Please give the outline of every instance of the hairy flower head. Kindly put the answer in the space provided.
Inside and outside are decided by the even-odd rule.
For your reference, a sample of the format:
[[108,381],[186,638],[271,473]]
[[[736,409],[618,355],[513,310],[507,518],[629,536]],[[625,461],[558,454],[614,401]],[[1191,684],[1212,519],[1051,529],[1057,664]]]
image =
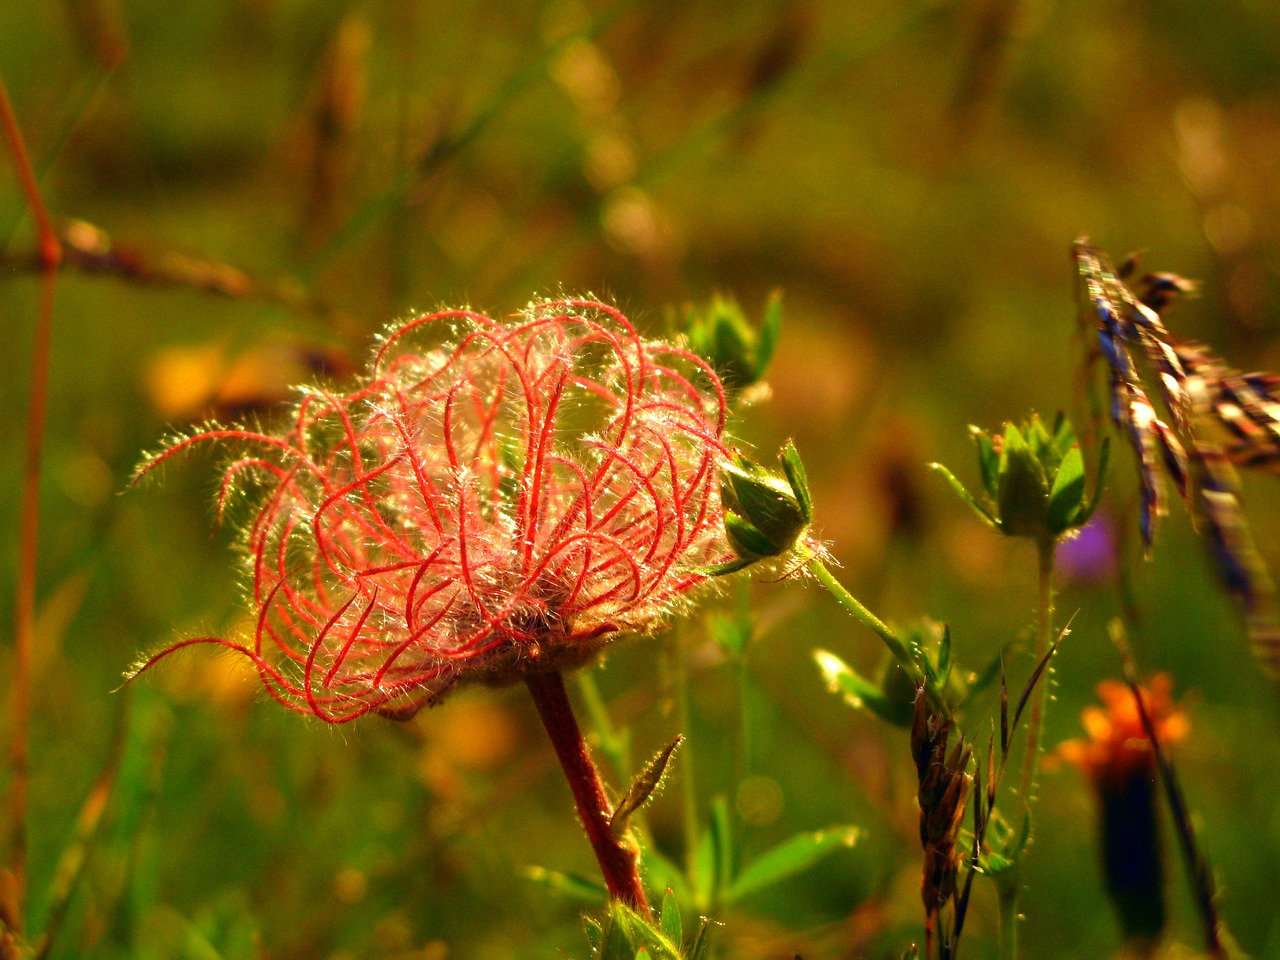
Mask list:
[[643,341],[618,310],[590,300],[536,303],[507,323],[462,310],[430,314],[388,331],[361,382],[350,394],[307,388],[281,433],[212,428],[174,443],[143,465],[140,474],[197,443],[228,440],[239,453],[223,474],[219,506],[250,478],[252,513],[243,535],[256,626],[250,643],[206,636],[182,641],[144,662],[135,674],[176,649],[206,641],[234,648],[253,660],[269,693],[289,707],[336,724],[372,711],[405,718],[465,682],[509,683],[535,671],[577,666],[593,657],[614,634],[651,629],[705,578],[704,569],[729,557],[717,495],[725,411],[724,390],[708,364],[676,346]]

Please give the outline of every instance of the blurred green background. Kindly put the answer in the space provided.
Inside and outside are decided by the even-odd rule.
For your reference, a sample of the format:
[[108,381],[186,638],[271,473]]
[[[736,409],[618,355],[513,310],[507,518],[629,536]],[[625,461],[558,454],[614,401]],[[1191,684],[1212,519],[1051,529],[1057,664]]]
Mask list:
[[[32,913],[36,923],[81,802],[122,735],[121,777],[53,956],[477,959],[585,955],[578,904],[523,877],[530,864],[591,875],[594,866],[527,698],[512,691],[469,690],[406,726],[374,720],[330,730],[273,707],[237,661],[197,649],[120,691],[121,672],[142,654],[186,636],[233,633],[243,620],[230,531],[211,532],[217,460],[197,456],[122,494],[143,452],[208,415],[260,407],[316,368],[350,369],[386,322],[447,304],[506,314],[541,294],[594,292],[656,334],[687,304],[730,292],[756,317],[772,288],[784,289],[786,324],[767,399],[744,413],[736,432],[766,457],[793,436],[810,467],[819,521],[851,589],[885,617],[949,620],[959,657],[976,668],[1003,644],[1031,637],[1035,556],[982,530],[924,464],[942,460],[971,483],[978,476],[966,425],[1073,408],[1082,358],[1068,252],[1075,237],[1203,281],[1200,296],[1170,313],[1173,332],[1207,340],[1239,367],[1280,369],[1280,7],[1264,2],[980,2],[438,3],[293,0],[11,0],[0,5],[0,66],[54,212],[106,270],[68,269],[58,282],[42,507],[32,781]],[[659,845],[679,858],[680,777],[696,776],[700,798],[727,797],[744,856],[798,831],[851,822],[866,830],[857,846],[721,916],[724,957],[887,957],[919,935],[915,784],[905,738],[826,694],[810,653],[820,645],[873,672],[879,646],[815,588],[793,579],[752,585],[760,629],[746,655],[750,750],[739,735],[739,683],[702,627],[692,624],[693,729],[678,729],[663,644],[651,637],[619,646],[597,678],[639,758],[683,731],[692,742],[650,818]],[[1262,677],[1177,505],[1148,564],[1133,539],[1134,466],[1120,451],[1105,509],[1126,547],[1138,618],[1132,636],[1144,668],[1170,670],[1190,701],[1193,731],[1177,756],[1204,844],[1222,879],[1224,919],[1252,955],[1279,958],[1280,818],[1276,689]],[[1109,956],[1119,939],[1097,872],[1091,792],[1072,769],[1047,770],[1026,878],[1024,956]],[[13,583],[23,423],[36,299],[32,229],[9,162],[0,163],[0,229],[4,230],[0,572]],[[1048,743],[1074,736],[1097,681],[1118,671],[1102,627],[1120,609],[1114,577],[1085,566],[1067,575],[1059,611],[1077,616],[1058,663]],[[1280,564],[1280,496],[1265,475],[1246,483],[1250,518],[1273,569]],[[1170,855],[1171,938],[1198,943],[1188,892]],[[994,904],[980,886],[965,954],[994,957]],[[12,591],[3,590],[0,620],[12,622]]]

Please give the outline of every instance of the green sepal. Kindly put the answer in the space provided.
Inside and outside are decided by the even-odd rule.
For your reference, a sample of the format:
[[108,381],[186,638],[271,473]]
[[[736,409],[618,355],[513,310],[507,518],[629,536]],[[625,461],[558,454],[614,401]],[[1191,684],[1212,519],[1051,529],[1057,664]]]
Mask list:
[[[771,473],[738,453],[720,472],[720,491],[726,535],[740,560],[749,562],[782,555],[793,548],[808,526],[812,517],[812,501],[804,469],[794,445],[789,440],[779,457],[785,477]],[[742,568],[745,564],[735,566],[717,565],[710,575],[724,575]]]
[[709,577],[716,577],[730,575],[746,568],[757,562],[757,558],[739,557],[722,563],[708,566],[698,567],[695,572],[702,576]]
[[1083,456],[1078,445],[1073,445],[1063,458],[1057,470],[1049,496],[1047,519],[1048,530],[1056,536],[1076,525],[1086,506],[1085,493],[1085,470]]
[[978,449],[979,466],[984,487],[988,495],[994,499],[997,495],[1000,457],[990,436],[978,427],[971,425],[969,429]]
[[644,955],[653,960],[682,960],[679,945],[672,943],[658,927],[629,907],[618,901],[613,901],[601,932],[601,945],[598,951],[599,960],[636,960]]
[[1048,485],[1044,470],[1022,432],[1010,422],[1005,429],[1000,459],[997,511],[1001,530],[1008,535],[1038,538],[1045,532]]
[[809,518],[791,484],[771,474],[739,455],[735,459],[735,463],[721,470],[721,492],[726,511],[738,514],[764,536],[764,544],[757,552],[761,556],[774,556],[786,551],[808,524]]
[[593,955],[599,955],[603,941],[603,926],[601,922],[591,917],[583,916],[583,922],[584,932],[587,938],[591,951]]
[[773,556],[776,552],[776,544],[752,524],[726,509],[724,516],[724,523],[730,544],[741,557],[757,559]]
[[788,439],[780,456],[782,467],[800,508],[801,513],[806,523],[811,522],[813,515],[813,502],[804,466],[793,440]]
[[985,523],[994,529],[999,529],[999,522],[980,502],[975,499],[949,469],[943,465],[937,462],[928,464],[929,468],[941,474],[961,500]]

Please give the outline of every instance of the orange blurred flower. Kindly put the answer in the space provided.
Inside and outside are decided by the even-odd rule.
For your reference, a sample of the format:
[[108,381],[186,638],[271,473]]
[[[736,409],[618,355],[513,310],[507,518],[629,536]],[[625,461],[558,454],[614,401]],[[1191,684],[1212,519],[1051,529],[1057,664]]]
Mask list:
[[[1105,680],[1098,685],[1097,693],[1104,706],[1087,706],[1080,715],[1088,738],[1067,741],[1060,746],[1058,752],[1063,759],[1079,768],[1096,788],[1122,784],[1135,775],[1154,775],[1155,758],[1132,692],[1121,681]],[[1174,745],[1184,739],[1189,730],[1189,723],[1184,710],[1172,699],[1173,679],[1168,673],[1159,673],[1152,677],[1142,689],[1143,702],[1162,746]]]
[[[1156,807],[1156,757],[1132,689],[1118,681],[1102,681],[1097,693],[1104,706],[1087,706],[1081,714],[1088,737],[1061,744],[1057,755],[1078,767],[1091,784],[1098,799],[1098,829],[1103,878],[1127,942],[1137,956],[1153,956],[1165,924],[1163,864]],[[1162,747],[1184,740],[1190,728],[1185,712],[1172,698],[1173,679],[1163,672],[1152,677],[1140,691],[1144,707]]]

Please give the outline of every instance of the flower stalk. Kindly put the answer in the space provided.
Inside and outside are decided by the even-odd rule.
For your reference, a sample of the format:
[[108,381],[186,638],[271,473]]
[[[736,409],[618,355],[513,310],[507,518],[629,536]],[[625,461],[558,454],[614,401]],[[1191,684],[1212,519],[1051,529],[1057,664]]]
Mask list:
[[920,668],[901,639],[842,585],[816,554],[809,553],[806,568],[845,610],[861,623],[879,636],[889,650],[894,659],[913,682],[919,683],[923,680]]
[[[1055,599],[1053,579],[1056,539],[1044,539],[1037,542],[1038,564],[1038,591],[1036,645],[1036,663],[1040,662],[1049,650]],[[1040,741],[1048,692],[1048,682],[1038,685],[1033,697],[1027,732],[1027,738],[1021,777],[1021,791],[1024,802],[1029,808],[1039,764]]]
[[5,85],[0,79],[0,129],[17,166],[21,187],[33,216],[38,236],[41,285],[32,356],[20,518],[18,571],[14,603],[13,727],[10,744],[11,781],[9,869],[12,875],[12,902],[3,904],[4,922],[16,935],[22,932],[27,870],[27,805],[29,758],[30,695],[35,623],[36,573],[39,525],[39,499],[48,386],[48,373],[56,275],[63,254],[47,210]]
[[624,836],[616,835],[611,823],[614,811],[577,721],[560,671],[551,671],[526,674],[525,681],[572,792],[579,817],[596,856],[611,898],[621,901],[647,917],[652,915],[639,873],[637,851]]

